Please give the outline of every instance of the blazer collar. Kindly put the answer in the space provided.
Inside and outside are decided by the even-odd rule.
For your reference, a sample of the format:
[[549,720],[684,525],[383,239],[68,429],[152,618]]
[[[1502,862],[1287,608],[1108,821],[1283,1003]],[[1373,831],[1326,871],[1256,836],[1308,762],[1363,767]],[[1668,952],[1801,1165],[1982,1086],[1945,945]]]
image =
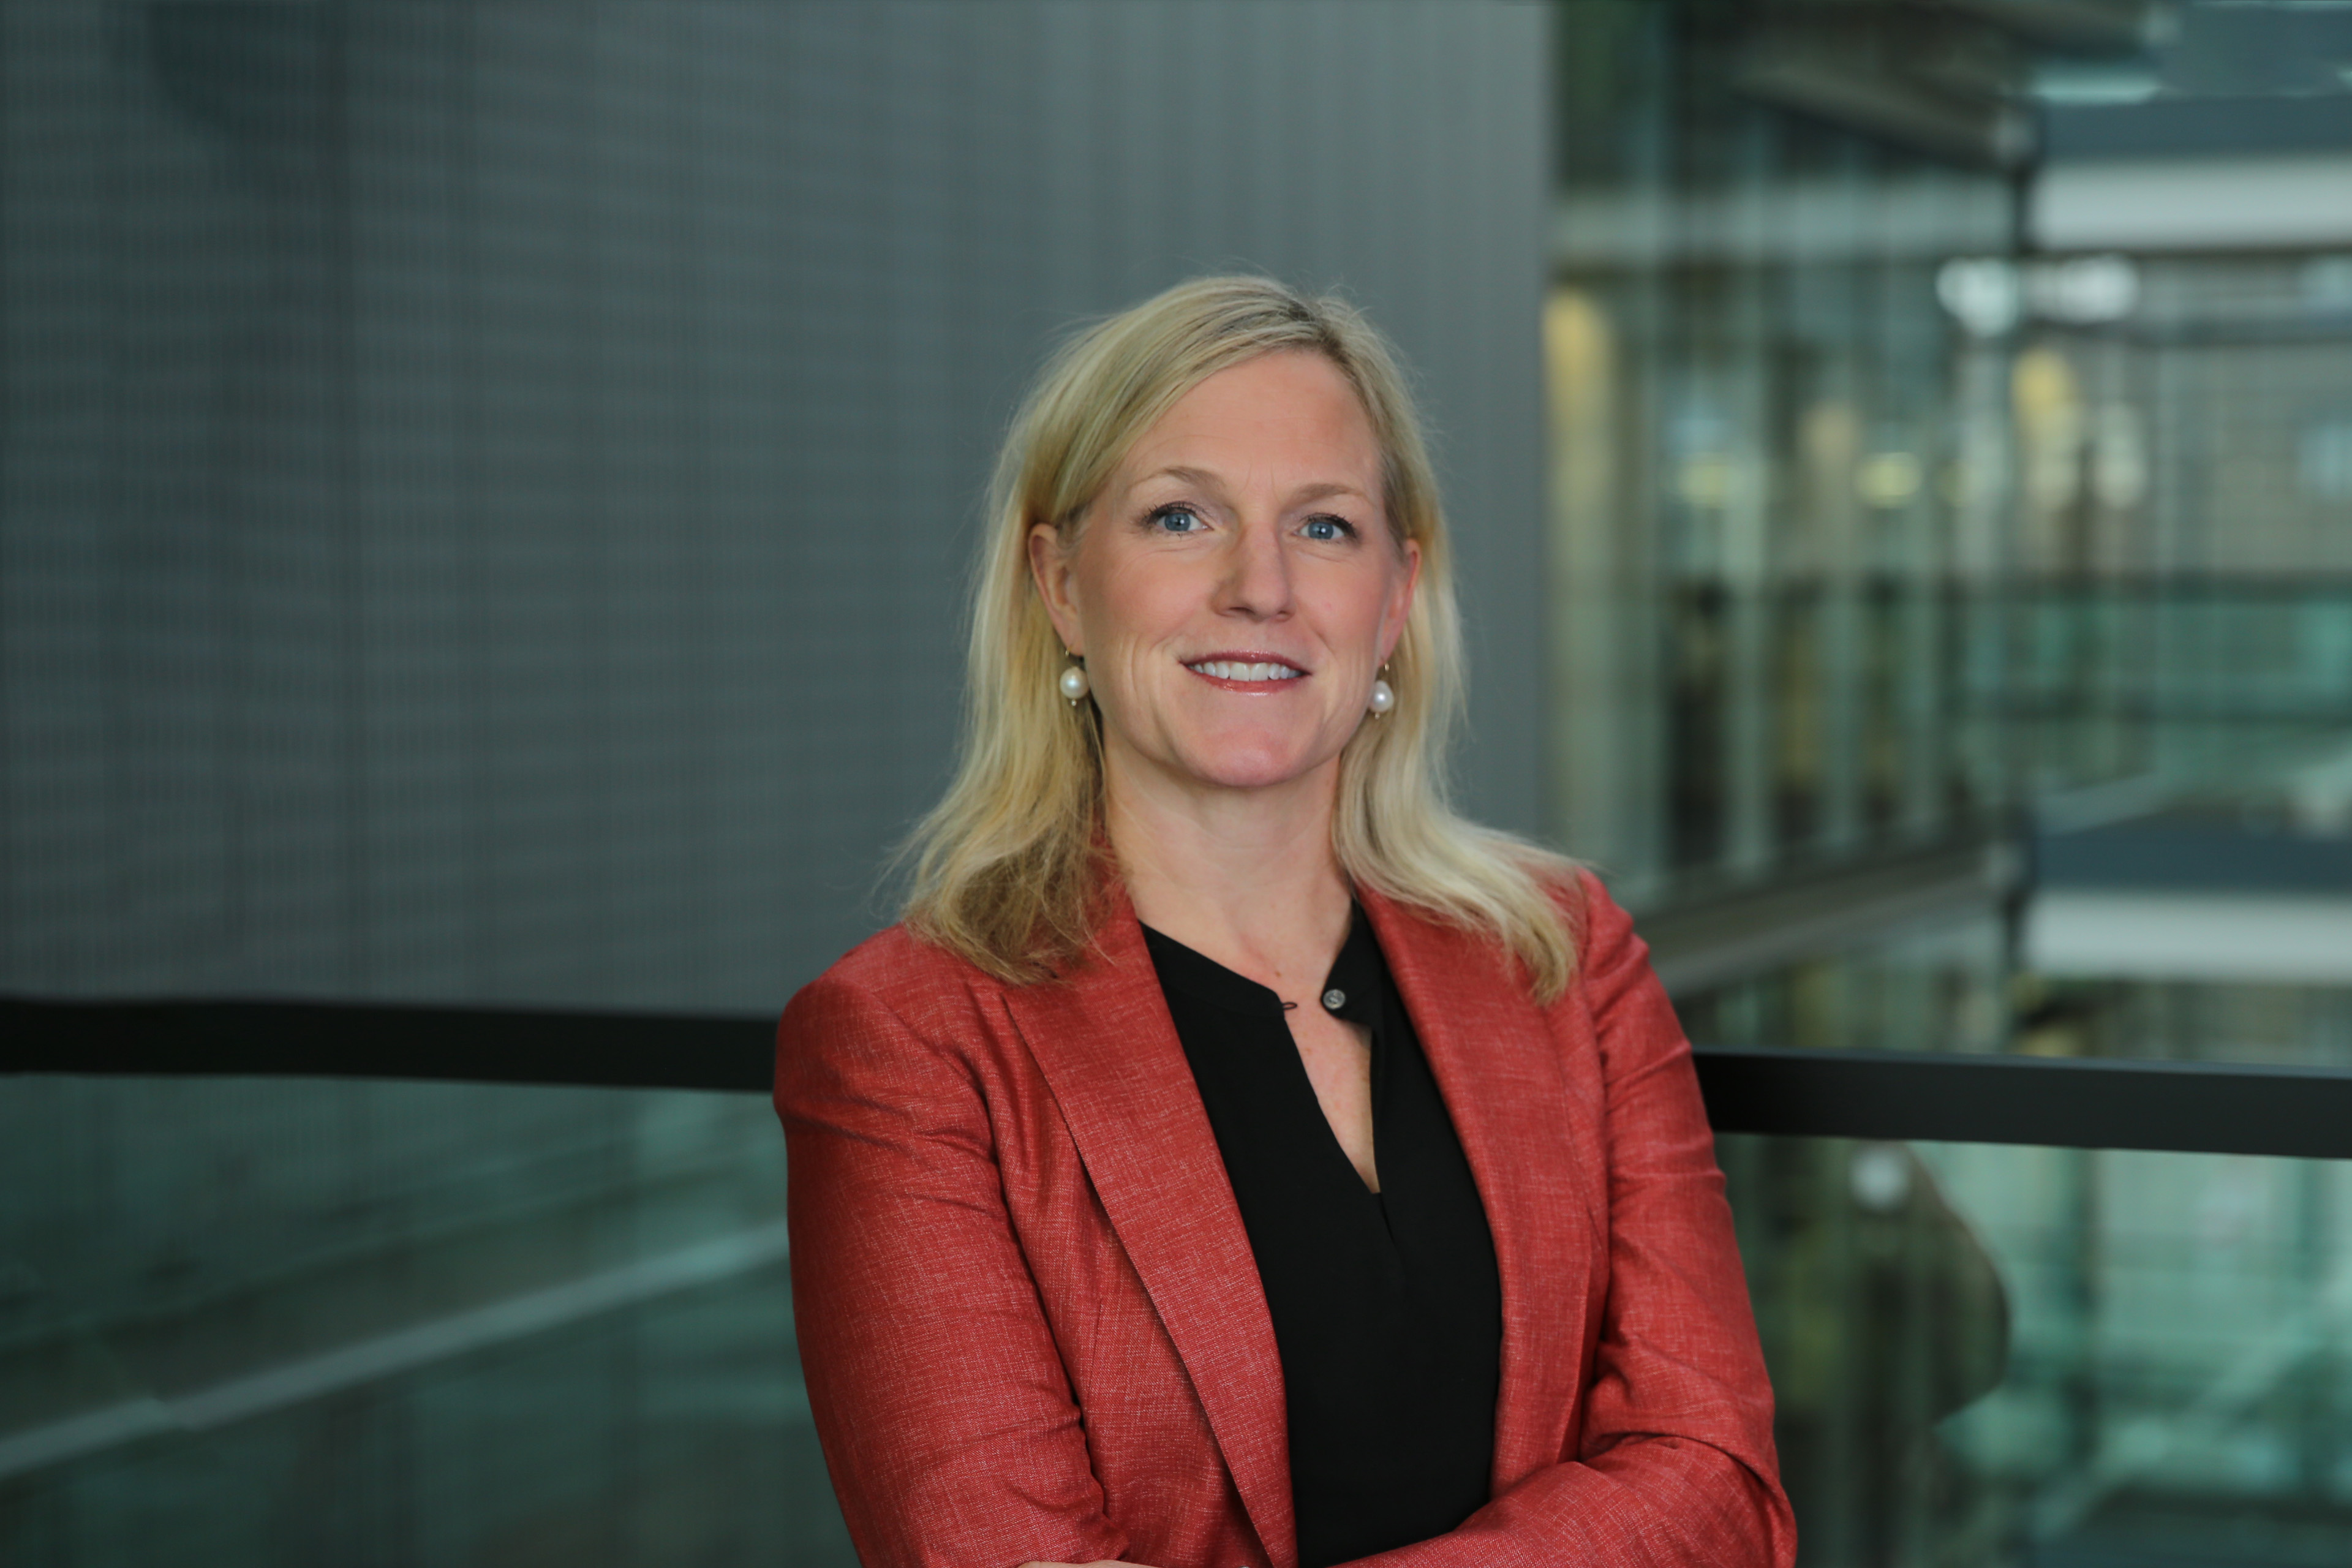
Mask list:
[[1100,1201],[1189,1373],[1249,1520],[1275,1568],[1297,1568],[1295,1519],[1289,1482],[1286,1407],[1279,1353],[1246,1231],[1138,922],[1123,891],[1117,891],[1097,929],[1096,945],[1071,973],[1052,982],[1006,990],[1006,1006],[1054,1093]]
[[1574,1104],[1549,1023],[1511,963],[1490,940],[1444,923],[1360,887],[1357,895],[1372,923],[1462,1142],[1494,1237],[1503,1301],[1503,1349],[1494,1460],[1494,1486],[1497,1494],[1534,1469],[1560,1459],[1580,1393],[1593,1251],[1605,1234],[1589,1181],[1578,1179],[1583,1163],[1602,1161],[1598,1109]]

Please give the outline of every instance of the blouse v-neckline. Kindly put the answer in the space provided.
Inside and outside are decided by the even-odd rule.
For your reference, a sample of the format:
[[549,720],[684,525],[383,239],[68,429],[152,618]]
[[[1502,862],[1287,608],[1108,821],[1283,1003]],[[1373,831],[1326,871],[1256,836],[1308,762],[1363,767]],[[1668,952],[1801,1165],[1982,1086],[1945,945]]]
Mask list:
[[1365,1026],[1372,1042],[1371,1107],[1381,1190],[1367,1187],[1321,1109],[1276,993],[1146,927],[1142,933],[1248,1235],[1282,1362],[1300,1568],[1343,1562],[1444,1533],[1488,1500],[1500,1367],[1502,1297],[1492,1233],[1463,1147],[1369,921],[1360,909],[1318,994],[1297,1001]]

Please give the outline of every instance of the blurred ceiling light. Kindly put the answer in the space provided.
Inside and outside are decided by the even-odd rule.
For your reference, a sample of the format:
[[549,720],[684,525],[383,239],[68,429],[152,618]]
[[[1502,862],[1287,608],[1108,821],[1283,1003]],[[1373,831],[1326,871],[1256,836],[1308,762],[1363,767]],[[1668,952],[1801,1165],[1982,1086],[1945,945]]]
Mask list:
[[1906,451],[1890,451],[1872,455],[1858,467],[1855,480],[1857,492],[1865,503],[1874,508],[1892,509],[1906,504],[1919,493],[1923,479],[1923,468],[1917,457]]
[[2127,256],[2083,256],[2062,261],[2032,265],[2024,270],[2025,293],[2036,314],[2053,321],[2080,325],[2114,321],[2129,316],[2137,305],[2139,288],[2137,268]]
[[1937,274],[1937,296],[1948,311],[1972,335],[1994,338],[2012,329],[2026,313],[2071,325],[2089,325],[2126,319],[2138,306],[2139,282],[2136,263],[2125,256],[2088,256],[2047,262],[2018,263],[1997,258],[1955,258],[1945,262]]
[[1879,1143],[1859,1145],[1851,1157],[1850,1180],[1854,1199],[1863,1208],[1885,1215],[1902,1207],[1912,1190],[1911,1155],[1899,1146]]
[[2148,101],[2161,90],[2162,82],[2156,72],[2143,65],[2087,64],[2071,60],[2041,63],[2034,72],[2032,92],[2036,99],[2052,104],[2130,104]]
[[1941,304],[1969,333],[1980,337],[1997,337],[2011,330],[2021,318],[2024,296],[2014,265],[2000,258],[1956,258],[1944,262],[1937,275],[1937,292]]

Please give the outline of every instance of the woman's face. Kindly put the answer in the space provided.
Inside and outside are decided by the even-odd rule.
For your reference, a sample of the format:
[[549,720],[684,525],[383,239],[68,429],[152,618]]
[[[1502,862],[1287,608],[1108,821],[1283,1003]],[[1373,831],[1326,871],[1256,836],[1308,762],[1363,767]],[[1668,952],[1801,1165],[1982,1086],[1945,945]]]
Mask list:
[[1182,787],[1244,790],[1281,784],[1329,769],[1366,714],[1370,685],[1402,630],[1419,571],[1418,545],[1396,543],[1382,506],[1381,454],[1356,393],[1340,371],[1320,353],[1281,350],[1231,366],[1198,384],[1141,437],[1082,520],[1075,546],[1065,552],[1053,530],[1040,524],[1029,539],[1032,569],[1064,645],[1084,657],[1115,778],[1147,773]]

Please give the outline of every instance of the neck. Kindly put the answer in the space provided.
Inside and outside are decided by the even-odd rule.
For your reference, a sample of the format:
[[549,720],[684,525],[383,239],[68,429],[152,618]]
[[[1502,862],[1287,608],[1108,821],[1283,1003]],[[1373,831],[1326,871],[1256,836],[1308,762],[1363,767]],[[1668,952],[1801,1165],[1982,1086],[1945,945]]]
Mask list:
[[1139,921],[1196,951],[1275,988],[1318,983],[1347,935],[1354,895],[1330,847],[1338,775],[1338,760],[1300,779],[1255,790],[1209,788],[1168,780],[1106,758],[1106,817],[1108,835]]

